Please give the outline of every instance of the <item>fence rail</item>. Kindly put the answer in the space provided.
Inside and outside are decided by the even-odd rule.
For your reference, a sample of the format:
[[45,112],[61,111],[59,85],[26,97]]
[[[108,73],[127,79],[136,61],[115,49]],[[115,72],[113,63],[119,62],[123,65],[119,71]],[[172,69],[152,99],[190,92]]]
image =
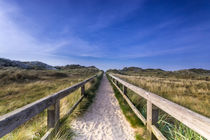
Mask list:
[[[208,139],[210,139],[210,119],[206,117],[192,111],[188,109],[170,101],[155,94],[146,91],[141,88],[138,87],[124,81],[119,78],[114,76],[111,74],[108,75],[110,76],[112,82],[122,95],[128,103],[128,104],[137,116],[140,120],[141,119],[144,124],[147,125],[147,128],[150,134],[150,139],[155,139],[155,137],[160,140],[165,139],[166,139],[158,129],[156,126],[157,126],[158,116],[158,110],[160,109],[167,113],[196,132],[200,134],[202,136]],[[140,96],[147,100],[147,118],[144,118],[143,116],[138,110],[132,103],[129,99],[126,94],[127,92],[127,88],[128,88]],[[123,92],[119,87],[119,82],[123,87]]]
[[72,93],[76,90],[81,87],[81,92],[82,96],[78,101],[70,110],[67,114],[70,114],[82,100],[84,98],[85,94],[85,84],[93,79],[97,76],[95,75],[83,81],[65,89],[53,94],[46,97],[40,99],[34,102],[24,106],[11,112],[4,115],[0,116],[0,138],[7,134],[13,130],[27,121],[31,119],[31,118],[47,109],[47,124],[48,132],[44,135],[42,139],[48,139],[52,131],[57,131],[60,111],[60,99],[61,99],[68,95]]

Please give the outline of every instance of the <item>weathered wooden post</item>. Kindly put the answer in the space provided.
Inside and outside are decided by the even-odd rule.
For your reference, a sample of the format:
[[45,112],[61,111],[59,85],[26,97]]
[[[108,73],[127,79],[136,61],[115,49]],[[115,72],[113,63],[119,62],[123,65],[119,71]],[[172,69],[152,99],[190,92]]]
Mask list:
[[[49,107],[48,106],[47,115],[47,128],[48,130],[52,128],[54,128],[54,133],[58,133],[57,132],[59,126],[60,110],[60,100],[57,100],[55,104],[54,104]],[[48,139],[51,139],[51,136],[49,136]]]
[[60,111],[60,100],[57,100],[56,103],[50,106],[47,111],[47,117],[48,117],[47,121],[47,125],[48,129],[53,128],[54,128],[57,123],[59,119]]
[[147,129],[149,132],[149,136],[151,140],[155,140],[156,138],[152,132],[152,125],[157,125],[158,119],[158,117],[159,111],[157,107],[153,105],[152,104],[151,102],[147,100]]
[[81,95],[84,96],[82,95],[86,96],[85,91],[85,84],[81,86]]

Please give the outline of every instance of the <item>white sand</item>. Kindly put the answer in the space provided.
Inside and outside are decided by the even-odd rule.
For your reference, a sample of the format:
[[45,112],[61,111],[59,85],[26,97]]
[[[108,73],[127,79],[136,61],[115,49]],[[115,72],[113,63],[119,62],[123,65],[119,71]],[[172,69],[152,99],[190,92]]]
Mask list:
[[86,111],[84,115],[80,117],[73,121],[71,125],[76,134],[77,135],[72,138],[75,140],[134,140],[134,130],[126,120],[122,113],[117,100],[114,95],[114,93],[110,84],[106,77],[107,76],[104,76],[101,82],[101,84],[94,100],[94,101],[87,111]]

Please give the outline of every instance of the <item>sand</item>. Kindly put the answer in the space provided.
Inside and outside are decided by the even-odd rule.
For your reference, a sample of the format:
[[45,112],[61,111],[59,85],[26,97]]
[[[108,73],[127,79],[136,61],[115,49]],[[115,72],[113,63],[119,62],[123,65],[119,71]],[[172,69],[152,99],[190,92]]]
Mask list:
[[73,138],[73,140],[134,140],[134,130],[127,121],[122,113],[117,100],[114,95],[114,93],[110,84],[105,75],[104,75],[100,85],[93,103],[83,115],[72,122],[71,125],[73,130],[76,134]]

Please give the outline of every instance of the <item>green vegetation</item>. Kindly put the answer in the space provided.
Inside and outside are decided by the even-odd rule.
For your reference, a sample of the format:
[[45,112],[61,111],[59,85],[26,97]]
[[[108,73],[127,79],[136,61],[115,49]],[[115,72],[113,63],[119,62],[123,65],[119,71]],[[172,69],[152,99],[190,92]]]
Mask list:
[[201,140],[207,140],[201,136],[180,122],[176,120],[169,115],[163,112],[161,112],[159,117],[158,126],[160,131],[170,140]]
[[115,96],[117,99],[119,103],[121,109],[126,118],[131,125],[135,130],[136,138],[136,140],[139,140],[146,139],[147,135],[146,134],[145,127],[143,123],[141,121],[134,113],[129,106],[126,101],[122,96],[118,90],[112,83],[110,80],[109,76],[107,76],[113,88],[115,95]]
[[[60,125],[59,130],[57,134],[54,139],[54,140],[58,140],[71,139],[71,138],[74,134],[71,129],[70,125],[69,125],[74,118],[79,116],[80,115],[81,115],[86,111],[93,101],[93,100],[95,96],[96,90],[97,90],[100,84],[101,78],[102,80],[103,73],[102,73],[97,76],[97,79],[93,80],[91,83],[90,89],[89,87],[88,90],[86,90],[87,95],[78,106],[70,116],[63,117],[60,122]],[[69,105],[68,108],[69,108],[73,105]]]
[[[1,87],[0,96],[0,115],[2,115],[25,105],[51,94],[84,80],[89,77],[98,73],[99,75],[99,70],[94,67],[85,67],[70,69],[67,67],[63,67],[63,69],[51,70],[28,70],[10,67],[0,69],[0,89]],[[14,139],[12,140],[29,139],[40,139],[45,133],[47,129],[46,127],[47,123],[46,110],[44,112],[36,116],[32,119],[13,131],[2,138],[3,140],[7,140]],[[75,116],[82,113],[86,109],[87,105],[91,103],[92,99],[94,96],[95,86],[99,85],[100,78],[96,78],[98,79],[85,85],[88,91],[89,95],[87,96],[79,107],[72,115]],[[78,90],[61,100],[61,111],[60,116],[62,118],[72,105],[81,97],[80,90]],[[68,123],[66,123],[68,118],[61,120],[61,127],[57,136],[59,139],[60,133],[65,134],[66,138],[70,137],[74,133],[72,133]]]
[[[148,91],[152,92],[188,108],[205,116],[210,117],[210,83],[209,78],[210,74],[209,70],[195,69],[175,71],[173,72],[164,71],[159,69],[143,69],[133,67],[129,68],[125,68],[122,70],[109,70],[109,72],[115,73],[116,76],[126,81],[142,88]],[[177,139],[179,140],[188,139],[200,140],[205,139],[169,115],[162,111],[160,111],[159,120],[158,124],[161,131],[167,138],[172,140]],[[129,90],[128,91],[128,97],[139,110],[143,115],[146,119],[146,101],[140,97],[136,94]]]

